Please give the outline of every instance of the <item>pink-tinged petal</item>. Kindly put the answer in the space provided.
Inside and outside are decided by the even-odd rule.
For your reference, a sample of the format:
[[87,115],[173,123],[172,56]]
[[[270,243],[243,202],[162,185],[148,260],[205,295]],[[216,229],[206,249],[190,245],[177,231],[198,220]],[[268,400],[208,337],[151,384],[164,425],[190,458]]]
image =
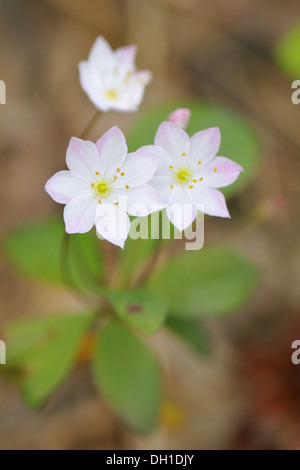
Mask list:
[[135,68],[135,59],[137,51],[137,46],[135,45],[128,45],[130,46],[121,47],[117,49],[116,48],[115,54],[116,58],[117,66],[128,70],[131,70]]
[[184,162],[189,154],[190,150],[190,141],[189,137],[185,131],[173,123],[164,121],[159,127],[156,134],[155,139],[155,145],[161,146],[169,155],[173,161],[177,163]]
[[220,131],[218,127],[214,127],[206,130],[200,131],[195,134],[191,137],[190,160],[191,164],[198,165],[199,160],[203,164],[208,163],[218,152],[220,146],[221,138]]
[[176,228],[180,231],[182,231],[189,227],[196,217],[197,213],[197,209],[196,208],[190,199],[188,195],[188,189],[181,185],[180,186],[176,186],[171,190],[171,194],[168,201],[167,211],[167,215],[169,219]]
[[100,165],[100,159],[98,151],[96,146],[93,142],[87,141],[82,140],[78,138],[72,137],[69,144],[67,151],[66,158],[66,162],[68,167],[71,171],[76,173],[89,180],[89,181],[93,180],[96,171],[99,171]]
[[46,192],[51,196],[53,200],[59,203],[65,204],[69,202],[72,198],[79,196],[83,194],[87,194],[91,193],[91,187],[89,181],[82,177],[78,174],[71,172],[67,170],[62,171],[58,172],[49,179],[46,184],[45,187]]
[[117,179],[114,184],[114,187],[120,189],[129,189],[141,186],[147,183],[153,176],[157,168],[158,162],[158,158],[153,155],[145,155],[138,150],[136,152],[128,154],[126,159],[120,170],[120,172],[116,173]]
[[233,183],[237,179],[239,175],[243,170],[241,166],[229,159],[224,157],[215,157],[210,163],[202,168],[197,169],[195,173],[195,178],[204,177],[201,184],[205,186],[217,188],[227,186]]
[[187,108],[179,108],[174,111],[169,115],[167,121],[172,122],[178,126],[185,130],[188,126],[190,121],[191,113],[189,109]]
[[204,205],[204,213],[208,215],[222,217],[226,218],[230,218],[224,195],[219,191],[217,189],[206,187],[199,185],[195,185],[194,189],[190,190],[189,195],[192,202],[196,205]]
[[64,214],[65,228],[67,233],[84,233],[88,232],[92,228],[95,223],[95,216],[97,204],[99,204],[93,193],[92,194],[79,196],[70,200],[66,205],[64,209]]
[[111,129],[104,133],[102,137],[97,141],[96,145],[100,154],[101,170],[100,174],[108,178],[109,178],[115,173],[118,168],[120,168],[125,160],[127,153],[127,146],[125,138],[121,130],[117,126],[111,127]]
[[103,238],[114,244],[123,248],[129,232],[130,226],[130,221],[128,216],[126,212],[122,210],[117,206],[109,204],[99,204],[96,210],[96,225],[97,235],[99,235]]
[[163,209],[167,205],[162,203],[161,199],[158,193],[151,185],[145,184],[143,186],[126,191],[122,191],[120,194],[119,205],[120,209],[124,210],[129,214],[133,216],[142,217],[147,216],[153,212]]
[[88,61],[92,67],[101,71],[101,69],[106,69],[114,65],[115,61],[114,53],[108,42],[100,35],[95,41],[91,49],[89,54]]

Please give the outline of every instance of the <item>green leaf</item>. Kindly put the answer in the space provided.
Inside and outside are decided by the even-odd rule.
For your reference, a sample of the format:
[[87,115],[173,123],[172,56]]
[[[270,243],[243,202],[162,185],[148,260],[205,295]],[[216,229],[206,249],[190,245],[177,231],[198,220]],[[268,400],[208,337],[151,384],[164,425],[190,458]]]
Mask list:
[[40,406],[46,399],[61,383],[71,368],[81,340],[92,320],[93,315],[86,313],[80,314],[64,314],[47,317],[18,320],[7,325],[5,331],[7,350],[7,364],[12,367],[18,366],[23,373],[21,380],[21,389],[27,403],[34,408]]
[[127,140],[130,150],[133,151],[142,146],[148,144],[153,144],[155,134],[158,127],[162,121],[166,120],[170,112],[179,107],[186,107],[190,108],[192,114],[189,129],[189,134],[191,135],[203,129],[216,126],[220,127],[221,133],[221,146],[218,154],[229,158],[240,164],[246,170],[239,177],[236,182],[222,190],[226,196],[232,196],[236,194],[248,184],[252,179],[257,171],[260,160],[261,147],[257,136],[248,122],[239,114],[230,109],[209,103],[200,103],[179,102],[155,108],[149,111],[141,117],[140,115]]
[[185,343],[192,347],[198,354],[202,355],[206,355],[210,354],[211,350],[211,343],[208,331],[205,327],[202,322],[196,321],[189,321],[172,317],[167,320],[166,326],[181,339]]
[[[94,278],[99,279],[103,270],[98,247],[100,243],[94,233],[80,234],[71,235],[66,240],[64,231],[63,222],[55,219],[41,222],[36,222],[18,229],[8,235],[5,240],[4,247],[5,253],[15,267],[22,273],[28,276],[36,278],[40,280],[63,284],[67,281],[77,288],[83,288],[90,284]],[[69,246],[64,242],[68,240]]]
[[164,299],[155,295],[149,293],[145,290],[130,290],[126,291],[107,291],[106,294],[120,318],[130,325],[138,329],[143,333],[150,335],[154,334],[162,325],[167,315],[167,305]]
[[293,79],[299,79],[300,73],[300,24],[298,23],[294,27],[288,30],[280,39],[275,48],[274,53],[275,59],[277,63],[283,71],[289,75]]
[[161,405],[161,379],[159,367],[156,358],[144,343],[122,324],[113,321],[106,324],[100,332],[93,365],[94,374],[96,383],[104,397],[129,425],[140,432],[148,432],[155,425]]
[[202,317],[213,315],[224,315],[232,313],[242,306],[251,296],[257,283],[257,270],[251,263],[236,253],[218,248],[208,247],[198,251],[186,252],[170,261],[150,279],[147,287],[152,292],[165,298],[169,305],[172,315],[185,318]]

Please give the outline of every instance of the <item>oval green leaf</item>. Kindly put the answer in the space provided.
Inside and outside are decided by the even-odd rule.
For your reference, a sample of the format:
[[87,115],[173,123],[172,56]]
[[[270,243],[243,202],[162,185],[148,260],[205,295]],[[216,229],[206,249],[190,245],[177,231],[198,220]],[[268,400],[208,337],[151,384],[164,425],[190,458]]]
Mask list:
[[161,380],[159,367],[156,358],[144,343],[127,328],[120,323],[113,321],[106,324],[99,334],[98,343],[95,354],[93,368],[95,380],[100,391],[116,412],[133,428],[141,432],[149,432],[156,423],[161,404]]

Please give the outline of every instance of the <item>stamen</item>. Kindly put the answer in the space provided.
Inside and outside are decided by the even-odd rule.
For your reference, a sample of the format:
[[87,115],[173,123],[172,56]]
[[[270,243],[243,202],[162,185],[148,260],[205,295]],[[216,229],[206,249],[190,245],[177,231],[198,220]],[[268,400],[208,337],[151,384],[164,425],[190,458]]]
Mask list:
[[172,169],[173,169],[173,165],[169,165],[169,168]]
[[127,185],[124,186],[126,187],[124,188],[129,189],[129,186]]
[[121,169],[117,168],[117,172],[120,172],[120,170]]
[[123,172],[122,171],[121,176],[124,176],[126,174]]
[[117,176],[114,176],[114,180],[118,179],[117,178]]
[[197,183],[197,180],[195,179],[192,181],[195,183]]
[[200,166],[202,163],[202,161],[199,160],[198,163]]
[[189,189],[192,189],[193,187],[193,185],[191,185],[190,184]]
[[117,206],[119,203],[120,202],[116,202],[115,205]]
[[99,172],[97,171],[94,173],[97,175],[99,175]]
[[101,201],[101,200],[98,200],[99,204],[103,203]]
[[201,181],[203,180],[203,177],[202,177],[198,180]]
[[214,168],[214,172],[218,171],[217,170],[217,168]]
[[173,185],[171,183],[170,188],[173,189]]
[[182,153],[182,156],[186,156],[186,153]]
[[94,183],[91,183],[91,187],[94,187]]

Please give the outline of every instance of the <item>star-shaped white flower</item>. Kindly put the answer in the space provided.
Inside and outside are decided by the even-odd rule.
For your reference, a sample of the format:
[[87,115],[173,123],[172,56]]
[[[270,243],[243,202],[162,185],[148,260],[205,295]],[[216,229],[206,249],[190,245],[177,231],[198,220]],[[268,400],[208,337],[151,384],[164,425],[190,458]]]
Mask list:
[[105,112],[110,110],[114,110],[122,112],[132,112],[137,110],[143,98],[145,86],[151,81],[152,75],[149,71],[144,70],[136,71],[135,60],[137,49],[135,45],[120,48],[113,51],[110,46],[104,38],[99,36],[92,47],[87,61],[83,61],[79,63],[79,74],[81,86],[95,106],[100,110]]
[[220,130],[216,127],[198,132],[190,138],[186,132],[172,122],[163,122],[158,129],[155,138],[155,145],[143,147],[139,149],[145,153],[157,155],[159,162],[157,170],[150,184],[157,190],[166,208],[168,217],[175,227],[181,231],[188,227],[193,221],[197,214],[197,206],[204,205],[203,212],[211,216],[230,217],[224,195],[215,188],[227,186],[234,182],[243,170],[241,166],[225,157],[217,156],[220,144]]
[[127,147],[124,135],[116,125],[108,131],[95,143],[72,137],[66,155],[66,162],[69,169],[57,173],[46,182],[45,190],[58,203],[66,204],[64,211],[65,228],[67,233],[87,233],[95,224],[98,233],[107,240],[123,248],[130,228],[130,221],[127,214],[138,216],[145,216],[163,207],[157,193],[147,182],[152,178],[157,167],[158,159],[149,152],[138,151],[127,155]]

